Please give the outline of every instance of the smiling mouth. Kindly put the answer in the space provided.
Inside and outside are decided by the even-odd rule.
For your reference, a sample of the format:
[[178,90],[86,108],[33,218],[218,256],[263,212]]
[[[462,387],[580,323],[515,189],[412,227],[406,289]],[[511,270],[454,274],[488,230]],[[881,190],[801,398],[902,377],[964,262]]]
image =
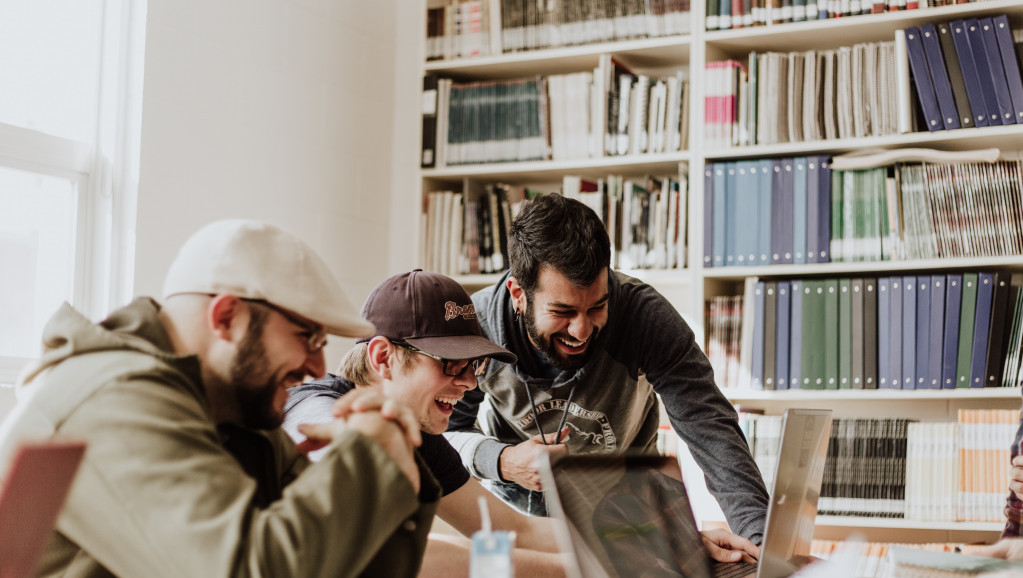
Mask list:
[[454,397],[438,397],[434,399],[436,404],[443,412],[449,412],[453,411],[453,408],[460,398]]
[[585,348],[588,343],[589,339],[581,341],[577,341],[569,338],[559,337],[555,337],[556,341],[565,348],[570,350],[574,352],[585,349]]

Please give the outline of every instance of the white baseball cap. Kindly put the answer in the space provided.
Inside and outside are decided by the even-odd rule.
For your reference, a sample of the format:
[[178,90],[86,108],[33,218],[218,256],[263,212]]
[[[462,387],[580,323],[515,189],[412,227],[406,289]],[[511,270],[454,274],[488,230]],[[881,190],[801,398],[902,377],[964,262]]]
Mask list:
[[362,318],[346,296],[325,262],[306,244],[293,234],[273,225],[257,221],[233,219],[213,222],[198,230],[184,243],[169,270],[163,288],[164,298],[183,293],[230,294],[241,298],[264,300],[322,325],[329,334],[350,337],[373,336],[374,325]]

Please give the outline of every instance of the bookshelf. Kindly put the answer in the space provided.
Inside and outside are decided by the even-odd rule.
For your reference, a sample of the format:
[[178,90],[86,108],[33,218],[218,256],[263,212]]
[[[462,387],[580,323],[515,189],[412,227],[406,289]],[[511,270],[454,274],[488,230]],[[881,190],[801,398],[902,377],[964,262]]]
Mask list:
[[[421,72],[461,80],[496,80],[541,74],[561,74],[593,70],[602,54],[610,54],[638,71],[655,75],[683,69],[689,82],[688,145],[676,152],[575,159],[465,165],[420,169],[420,196],[443,187],[458,189],[474,182],[544,183],[556,188],[565,174],[597,179],[613,173],[638,176],[650,173],[673,173],[680,164],[688,168],[688,245],[687,268],[671,270],[636,269],[627,272],[656,286],[679,310],[703,341],[706,302],[717,296],[742,294],[744,279],[755,276],[763,280],[838,278],[908,274],[920,275],[989,270],[1023,272],[1023,255],[902,261],[870,261],[736,267],[704,267],[704,167],[711,163],[750,159],[840,154],[871,148],[927,147],[950,152],[997,146],[1004,159],[1021,159],[1023,124],[747,146],[707,146],[703,129],[708,85],[705,63],[729,59],[745,62],[751,50],[781,52],[835,49],[863,42],[892,41],[897,29],[1007,13],[1014,28],[1023,27],[1023,0],[988,0],[974,3],[727,30],[704,30],[706,3],[692,3],[689,34],[456,59],[424,62]],[[1021,388],[984,388],[952,390],[807,390],[777,391],[722,389],[726,396],[736,405],[776,415],[793,406],[831,408],[838,417],[870,416],[909,417],[929,421],[955,421],[959,409],[1020,409]],[[882,541],[968,541],[996,539],[1002,525],[998,523],[964,522],[915,522],[911,520],[825,516],[818,518],[819,538],[839,539],[855,534]],[[499,274],[456,276],[471,291],[494,283]],[[442,6],[437,0],[426,0],[425,7]]]

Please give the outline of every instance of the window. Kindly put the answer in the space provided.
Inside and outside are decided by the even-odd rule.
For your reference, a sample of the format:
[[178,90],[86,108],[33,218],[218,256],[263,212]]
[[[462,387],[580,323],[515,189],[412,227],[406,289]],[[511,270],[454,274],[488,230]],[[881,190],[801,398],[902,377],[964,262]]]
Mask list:
[[6,89],[0,92],[0,383],[12,383],[25,364],[39,354],[43,325],[64,300],[94,319],[107,313],[111,304],[124,302],[131,294],[135,196],[137,192],[138,138],[140,121],[141,69],[145,11],[145,0],[37,0],[0,3],[0,83]]

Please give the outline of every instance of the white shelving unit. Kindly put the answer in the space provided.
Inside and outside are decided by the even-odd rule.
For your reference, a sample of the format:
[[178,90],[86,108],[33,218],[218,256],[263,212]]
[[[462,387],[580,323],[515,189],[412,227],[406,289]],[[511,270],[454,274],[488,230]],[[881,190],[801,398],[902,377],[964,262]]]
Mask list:
[[[740,293],[744,277],[783,278],[810,276],[879,275],[897,271],[935,271],[976,270],[990,267],[1023,269],[1023,256],[901,262],[868,262],[759,267],[703,268],[703,167],[706,162],[751,158],[843,153],[868,148],[926,147],[951,151],[992,147],[1001,148],[1004,158],[1018,158],[1023,146],[1023,125],[912,133],[870,138],[790,143],[776,145],[706,149],[703,143],[704,63],[729,58],[745,61],[750,51],[786,51],[835,48],[869,41],[892,40],[896,30],[915,25],[1007,13],[1014,27],[1023,27],[1023,0],[991,0],[951,6],[721,31],[704,31],[705,3],[693,2],[690,35],[553,49],[478,58],[424,63],[422,71],[460,79],[491,79],[592,70],[600,54],[610,53],[638,71],[687,69],[690,83],[689,149],[676,153],[576,160],[461,166],[421,170],[421,195],[442,185],[469,179],[490,179],[513,183],[557,182],[566,174],[599,177],[614,173],[637,175],[653,172],[673,172],[680,162],[689,166],[689,269],[672,271],[629,271],[667,294],[702,340],[704,303],[712,296]],[[736,404],[776,415],[793,406],[832,408],[837,416],[911,416],[922,420],[953,421],[959,408],[1019,409],[1021,389],[986,389],[919,391],[883,390],[794,391],[779,392],[724,390],[725,395]],[[1001,528],[1001,523],[930,523],[893,519],[823,517],[818,519],[818,537],[834,539],[858,535],[873,540],[913,542],[994,540]],[[497,281],[498,275],[478,275],[459,279],[467,288],[476,289]],[[423,5],[439,5],[438,0],[429,0]]]

